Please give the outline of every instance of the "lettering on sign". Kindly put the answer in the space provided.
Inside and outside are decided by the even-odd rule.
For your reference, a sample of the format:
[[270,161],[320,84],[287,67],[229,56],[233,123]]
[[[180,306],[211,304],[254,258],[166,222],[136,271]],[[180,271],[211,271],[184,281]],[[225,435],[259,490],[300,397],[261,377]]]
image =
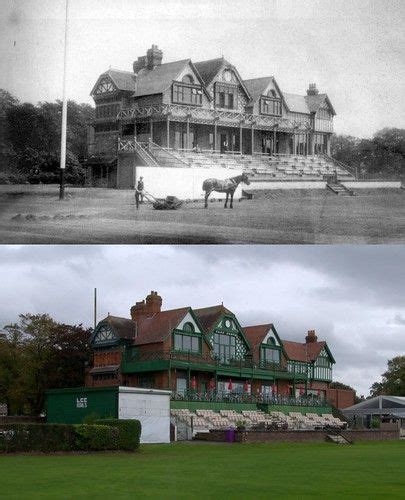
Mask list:
[[81,397],[83,398],[76,398],[76,407],[79,408],[87,408],[87,398],[85,397]]

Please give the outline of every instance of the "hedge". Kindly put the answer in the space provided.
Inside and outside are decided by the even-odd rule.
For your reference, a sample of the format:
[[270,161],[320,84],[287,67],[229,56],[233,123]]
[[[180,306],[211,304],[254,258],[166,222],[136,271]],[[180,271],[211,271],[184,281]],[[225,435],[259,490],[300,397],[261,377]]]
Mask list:
[[131,419],[132,420],[120,419],[100,419],[95,421],[96,424],[107,426],[112,426],[118,428],[119,433],[118,438],[118,447],[119,449],[132,451],[138,449],[140,440],[141,430],[141,425],[140,421]]
[[25,424],[0,424],[0,452],[14,452],[37,451],[41,452],[64,451],[80,451],[115,450],[119,449],[134,450],[139,447],[140,425],[138,421],[129,421],[107,420],[105,424],[89,425],[83,424],[78,425],[64,424],[37,424],[33,423]]

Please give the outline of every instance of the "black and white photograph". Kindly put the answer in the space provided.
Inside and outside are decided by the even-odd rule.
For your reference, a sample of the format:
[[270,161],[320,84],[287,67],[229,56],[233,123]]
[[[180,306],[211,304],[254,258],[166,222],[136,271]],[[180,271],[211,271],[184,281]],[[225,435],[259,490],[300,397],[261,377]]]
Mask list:
[[2,0],[1,120],[0,237],[3,243],[61,243],[282,244],[401,243],[405,242],[404,150],[404,5],[403,1],[357,0],[353,2],[310,0],[165,1],[49,0]]
[[41,0],[0,0],[0,497],[5,500],[84,499],[223,500],[278,499],[403,499],[405,488],[405,6],[404,0]]

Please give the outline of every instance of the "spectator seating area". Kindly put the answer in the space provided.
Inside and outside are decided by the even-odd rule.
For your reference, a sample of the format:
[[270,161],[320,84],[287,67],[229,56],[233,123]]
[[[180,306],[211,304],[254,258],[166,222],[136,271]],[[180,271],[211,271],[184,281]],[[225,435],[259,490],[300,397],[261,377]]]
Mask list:
[[251,179],[264,180],[319,180],[326,176],[334,175],[335,171],[340,180],[349,180],[355,178],[332,158],[325,155],[317,156],[275,155],[271,156],[262,154],[246,155],[223,153],[223,154],[204,151],[198,152],[194,151],[176,150],[167,151],[162,148],[153,148],[151,151],[157,162],[169,166],[183,166],[188,165],[194,168],[221,168],[242,170],[248,173]]
[[304,414],[297,412],[291,412],[287,414],[277,411],[266,413],[260,410],[247,410],[239,413],[234,410],[221,410],[217,412],[207,409],[197,409],[194,413],[188,409],[171,409],[172,423],[182,422],[193,427],[193,433],[208,431],[212,429],[224,429],[235,428],[242,425],[248,430],[261,429],[275,430],[276,429],[305,430],[328,429],[332,428],[339,429],[347,428],[347,423],[335,417],[331,414],[324,414],[320,415],[313,413]]

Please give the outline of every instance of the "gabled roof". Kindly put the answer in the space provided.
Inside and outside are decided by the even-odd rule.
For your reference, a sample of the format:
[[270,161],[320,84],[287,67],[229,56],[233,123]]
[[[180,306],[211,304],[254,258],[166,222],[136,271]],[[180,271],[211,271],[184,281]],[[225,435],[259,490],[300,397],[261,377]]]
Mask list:
[[114,332],[119,338],[127,340],[135,338],[135,327],[134,322],[130,319],[112,316],[107,316],[107,317],[100,321],[100,323],[106,323],[110,325],[114,331]]
[[309,362],[315,361],[319,355],[323,348],[325,348],[334,364],[335,361],[325,341],[302,343],[285,340],[283,340],[283,345],[289,359],[296,361]]
[[90,94],[92,95],[97,87],[99,83],[102,78],[107,76],[111,79],[118,90],[129,91],[135,91],[135,76],[133,72],[117,70],[115,69],[110,69],[100,75]]
[[137,75],[137,81],[136,90],[133,95],[137,97],[145,95],[160,94],[170,87],[172,83],[187,64],[191,63],[191,59],[183,59],[185,60],[176,61],[155,66],[152,70],[144,68],[139,71]]
[[307,103],[307,105],[310,111],[316,113],[321,105],[325,102],[327,103],[330,108],[333,115],[336,115],[336,113],[327,95],[328,94],[318,94],[316,95],[310,95],[305,96],[305,99]]
[[194,65],[204,81],[205,85],[208,86],[223,66],[229,67],[236,75],[239,81],[241,86],[249,99],[251,98],[249,92],[244,83],[238,71],[235,66],[234,66],[222,57],[218,58],[194,63]]
[[203,329],[204,333],[208,333],[214,326],[218,321],[223,314],[228,314],[233,315],[233,313],[221,304],[221,305],[212,306],[204,308],[196,309],[192,309],[196,316]]
[[249,342],[252,349],[257,348],[263,341],[269,331],[274,326],[271,324],[265,324],[263,325],[259,325],[244,327],[242,329],[246,337]]
[[180,322],[189,311],[189,306],[177,309],[162,311],[149,318],[142,318],[136,321],[133,321],[136,329],[136,337],[134,340],[134,345],[139,345],[162,342],[169,336],[172,331]]
[[245,80],[243,81],[251,97],[251,103],[255,103],[261,95],[262,95],[269,84],[273,79],[271,75],[270,77],[265,77]]
[[298,94],[283,93],[284,98],[289,111],[299,113],[310,114],[310,112],[306,99],[307,96],[297,95]]
[[221,68],[223,64],[230,64],[225,59],[221,57],[222,58],[218,58],[194,63],[194,64],[202,78],[205,84],[205,85],[209,85],[213,79],[217,74]]

